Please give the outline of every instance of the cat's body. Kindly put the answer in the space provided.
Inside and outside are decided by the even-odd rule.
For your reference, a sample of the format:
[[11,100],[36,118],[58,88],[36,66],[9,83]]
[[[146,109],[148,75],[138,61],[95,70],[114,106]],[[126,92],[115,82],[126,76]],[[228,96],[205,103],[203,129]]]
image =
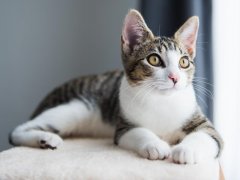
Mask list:
[[193,60],[195,56],[195,48],[198,26],[198,19],[195,17],[188,20],[175,34],[173,38],[159,37],[154,37],[141,16],[137,11],[131,10],[128,14],[125,20],[122,36],[122,58],[124,67],[124,71],[115,71],[99,75],[82,77],[71,81],[57,88],[45,98],[33,114],[30,121],[24,124],[19,126],[11,133],[10,140],[14,145],[24,145],[28,146],[55,149],[62,143],[61,137],[78,136],[114,136],[114,142],[121,147],[132,150],[136,152],[143,157],[151,159],[163,159],[171,155],[174,162],[183,163],[195,163],[205,159],[218,157],[222,148],[222,139],[207,119],[202,113],[197,103],[193,86],[192,81],[195,68]]

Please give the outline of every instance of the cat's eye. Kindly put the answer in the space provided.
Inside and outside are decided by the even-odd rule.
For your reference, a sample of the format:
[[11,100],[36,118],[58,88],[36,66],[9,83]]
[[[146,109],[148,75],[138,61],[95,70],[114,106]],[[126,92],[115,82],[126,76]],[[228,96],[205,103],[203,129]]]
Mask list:
[[150,55],[147,59],[148,63],[152,65],[153,66],[161,66],[162,64],[162,62],[159,56],[160,55],[154,54]]
[[190,62],[187,58],[183,57],[182,57],[179,62],[180,67],[184,69],[188,68],[190,66]]

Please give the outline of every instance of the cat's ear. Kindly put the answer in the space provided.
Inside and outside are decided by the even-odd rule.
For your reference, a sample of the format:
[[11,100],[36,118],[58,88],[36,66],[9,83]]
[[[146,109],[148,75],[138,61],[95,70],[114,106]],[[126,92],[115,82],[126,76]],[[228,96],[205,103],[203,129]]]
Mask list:
[[122,31],[122,46],[124,51],[127,52],[132,51],[134,47],[135,46],[143,42],[149,38],[153,38],[154,37],[153,34],[147,26],[143,18],[139,12],[137,10],[131,9],[128,13],[124,21],[124,23]]
[[192,16],[194,17],[189,18],[178,30],[174,35],[174,38],[183,45],[191,56],[193,58],[195,57],[196,53],[196,45],[197,37],[199,26],[199,18],[196,16]]

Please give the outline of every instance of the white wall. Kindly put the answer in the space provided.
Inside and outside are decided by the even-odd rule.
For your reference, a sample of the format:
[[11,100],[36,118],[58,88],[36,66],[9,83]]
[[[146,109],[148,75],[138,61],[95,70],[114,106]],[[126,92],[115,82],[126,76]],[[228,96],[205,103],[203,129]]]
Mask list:
[[26,121],[38,103],[51,89],[67,80],[80,75],[92,73],[98,73],[122,67],[120,59],[120,36],[122,23],[125,15],[130,8],[136,8],[138,1],[136,0],[131,1],[103,0],[99,1],[95,0],[66,0],[38,0],[1,0],[0,3],[0,112],[1,116],[0,123],[0,151],[9,147],[7,138],[9,131],[17,125]]
[[213,9],[214,7],[213,20],[213,31],[214,39],[213,43],[214,51],[214,62],[215,88],[215,108],[214,115],[215,119],[214,121],[217,128],[223,137],[225,142],[225,147],[222,155],[221,162],[227,180],[240,180],[240,107],[240,0],[214,0]]

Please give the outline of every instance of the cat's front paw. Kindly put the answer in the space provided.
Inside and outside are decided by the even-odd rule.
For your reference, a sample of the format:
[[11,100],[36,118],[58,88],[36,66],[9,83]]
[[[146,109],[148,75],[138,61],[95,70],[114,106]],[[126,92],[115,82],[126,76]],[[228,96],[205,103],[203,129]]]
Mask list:
[[170,153],[170,147],[166,142],[162,141],[154,141],[152,142],[147,142],[139,148],[139,152],[138,153],[143,157],[151,160],[155,160],[159,159],[162,160],[169,157]]
[[171,155],[173,162],[181,164],[194,164],[199,162],[200,160],[200,155],[199,153],[195,151],[193,147],[192,148],[184,145],[179,144],[179,145],[174,146],[172,150],[172,154]]
[[40,137],[39,142],[39,144],[40,148],[45,149],[51,149],[53,150],[59,147],[63,142],[62,138],[59,136],[55,134],[47,132],[43,132],[45,133]]

